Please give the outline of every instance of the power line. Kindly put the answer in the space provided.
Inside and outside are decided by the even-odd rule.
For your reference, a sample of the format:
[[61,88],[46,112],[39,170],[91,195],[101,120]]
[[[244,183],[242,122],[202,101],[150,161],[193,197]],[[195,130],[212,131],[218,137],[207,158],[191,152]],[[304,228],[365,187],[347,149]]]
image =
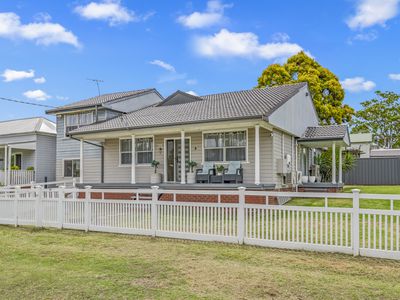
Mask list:
[[50,108],[56,108],[53,106],[47,105],[35,103],[28,102],[19,100],[13,99],[2,97],[0,97],[0,100],[11,102],[22,104],[36,106]]

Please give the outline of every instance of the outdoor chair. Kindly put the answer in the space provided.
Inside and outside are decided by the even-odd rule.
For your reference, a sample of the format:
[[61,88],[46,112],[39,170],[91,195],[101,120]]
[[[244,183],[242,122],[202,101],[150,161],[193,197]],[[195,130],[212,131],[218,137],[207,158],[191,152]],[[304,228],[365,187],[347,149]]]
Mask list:
[[240,161],[231,161],[229,164],[228,168],[224,170],[223,179],[224,184],[226,182],[243,183],[243,169],[242,169]]
[[210,183],[210,177],[215,174],[214,162],[204,162],[203,166],[201,169],[197,169],[196,172],[196,183],[202,183],[207,182],[205,183]]

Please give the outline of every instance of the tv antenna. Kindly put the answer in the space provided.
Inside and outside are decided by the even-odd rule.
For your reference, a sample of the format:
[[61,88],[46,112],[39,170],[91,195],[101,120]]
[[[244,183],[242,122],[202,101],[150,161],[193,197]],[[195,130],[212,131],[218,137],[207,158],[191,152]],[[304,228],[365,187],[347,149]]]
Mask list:
[[96,83],[98,91],[98,95],[100,96],[101,95],[100,91],[100,87],[99,83],[101,82],[101,83],[105,81],[99,79],[95,79],[87,78],[87,80],[91,81]]

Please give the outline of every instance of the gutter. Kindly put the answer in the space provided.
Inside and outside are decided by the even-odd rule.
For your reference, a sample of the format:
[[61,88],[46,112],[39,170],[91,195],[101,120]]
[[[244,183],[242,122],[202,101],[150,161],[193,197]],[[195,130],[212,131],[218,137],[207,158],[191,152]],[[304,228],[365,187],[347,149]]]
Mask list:
[[133,127],[123,127],[108,129],[91,130],[78,132],[74,132],[72,131],[69,135],[70,137],[74,135],[83,134],[96,133],[105,132],[109,132],[125,130],[134,130],[150,128],[170,127],[174,126],[185,125],[200,124],[212,122],[234,121],[237,120],[250,120],[259,119],[263,121],[266,121],[267,117],[264,115],[259,115],[255,116],[246,117],[234,118],[230,118],[214,120],[203,120],[199,121],[187,122],[174,123],[162,125],[163,124],[151,126]]

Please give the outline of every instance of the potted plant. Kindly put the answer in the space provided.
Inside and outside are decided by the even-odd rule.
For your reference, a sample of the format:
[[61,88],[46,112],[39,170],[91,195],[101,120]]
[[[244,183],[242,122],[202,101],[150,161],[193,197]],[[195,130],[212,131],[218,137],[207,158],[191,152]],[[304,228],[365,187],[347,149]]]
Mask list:
[[216,167],[217,175],[222,175],[224,171],[225,167],[222,165],[217,165]]
[[187,173],[187,183],[190,184],[194,184],[196,181],[196,172],[195,174],[194,169],[197,165],[197,162],[193,161],[189,161],[188,164],[190,170],[191,171]]
[[150,182],[152,184],[157,184],[161,183],[161,174],[156,172],[160,163],[159,161],[153,160],[151,164],[151,165],[154,169],[154,173],[151,175]]

